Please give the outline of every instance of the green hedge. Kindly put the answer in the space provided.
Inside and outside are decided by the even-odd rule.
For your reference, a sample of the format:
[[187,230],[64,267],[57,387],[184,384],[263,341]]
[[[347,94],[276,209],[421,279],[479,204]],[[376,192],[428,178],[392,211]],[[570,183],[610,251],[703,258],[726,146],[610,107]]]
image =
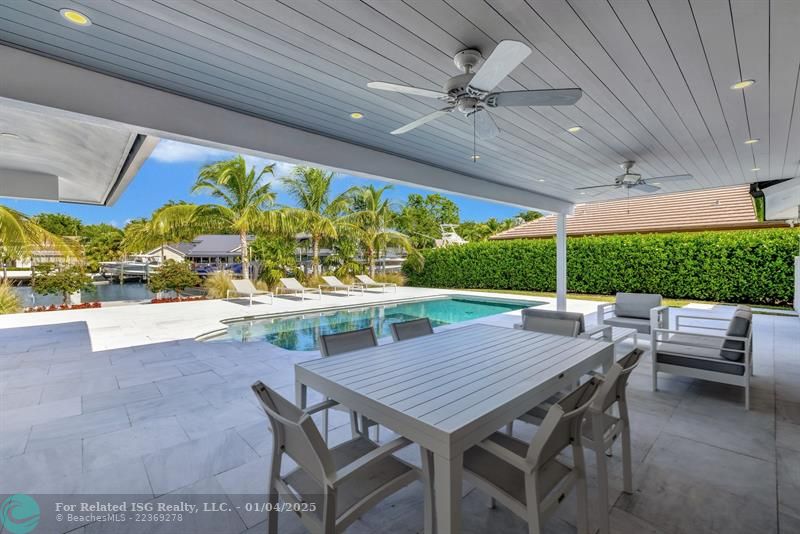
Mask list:
[[[568,239],[568,288],[570,292],[594,294],[613,294],[619,291],[660,293],[665,297],[743,303],[786,305],[791,301],[793,293],[793,259],[798,253],[799,229],[762,229],[754,230],[574,237]],[[405,269],[409,285],[426,287],[502,289],[555,292],[555,238],[547,239],[490,241],[423,251],[425,262],[422,272]]]

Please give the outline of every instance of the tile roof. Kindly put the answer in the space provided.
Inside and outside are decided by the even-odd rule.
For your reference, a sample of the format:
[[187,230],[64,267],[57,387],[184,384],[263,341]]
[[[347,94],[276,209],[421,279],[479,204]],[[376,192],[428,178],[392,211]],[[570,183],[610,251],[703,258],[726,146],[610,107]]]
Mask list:
[[[576,204],[573,215],[567,216],[567,235],[588,235],[712,230],[746,228],[771,227],[782,225],[774,222],[758,222],[748,184],[732,187],[657,195],[633,196],[629,199],[622,199],[600,202]],[[543,238],[556,235],[556,215],[549,215],[492,236],[491,239]]]

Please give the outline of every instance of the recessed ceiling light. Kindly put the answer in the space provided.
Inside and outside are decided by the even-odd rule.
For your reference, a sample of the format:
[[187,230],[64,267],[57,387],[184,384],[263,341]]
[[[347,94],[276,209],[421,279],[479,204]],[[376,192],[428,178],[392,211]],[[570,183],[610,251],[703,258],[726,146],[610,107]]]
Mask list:
[[16,134],[9,132],[0,132],[0,136],[5,138],[18,139],[19,139],[19,136]]
[[578,193],[581,195],[585,195],[587,193],[583,192]]
[[759,140],[758,138],[750,138],[752,139],[748,139],[743,143],[748,144],[754,144],[760,141]]
[[583,129],[579,126],[574,126],[567,129],[567,131],[571,133],[576,133],[582,130]]
[[730,86],[731,91],[732,90],[737,90],[744,89],[751,86],[755,83],[755,80],[750,79],[746,79],[735,83]]
[[756,171],[760,171],[761,169],[759,167],[755,167],[751,169],[751,171],[756,172]]
[[480,159],[480,155],[476,154],[472,155],[470,157],[471,160],[476,161],[479,159]]
[[63,18],[69,22],[75,25],[84,27],[92,25],[90,18],[77,10],[69,9],[65,8],[60,10],[60,13]]
[[659,182],[652,182],[651,185],[653,185],[658,186],[662,184]]
[[540,182],[544,182],[547,180],[543,179],[539,179],[536,181]]
[[349,114],[351,118],[356,120],[361,119],[364,117],[363,113],[359,112],[353,112]]

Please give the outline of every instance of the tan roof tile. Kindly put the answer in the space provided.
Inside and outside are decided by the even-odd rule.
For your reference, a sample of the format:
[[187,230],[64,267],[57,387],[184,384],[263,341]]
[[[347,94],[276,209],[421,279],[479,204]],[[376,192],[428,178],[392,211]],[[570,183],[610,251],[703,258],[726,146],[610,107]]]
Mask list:
[[[730,187],[697,191],[641,196],[602,202],[576,204],[573,215],[567,217],[567,235],[585,235],[664,232],[767,227],[781,226],[773,222],[766,223],[758,222],[748,184]],[[491,239],[540,238],[554,236],[556,229],[556,215],[549,215],[492,236]]]

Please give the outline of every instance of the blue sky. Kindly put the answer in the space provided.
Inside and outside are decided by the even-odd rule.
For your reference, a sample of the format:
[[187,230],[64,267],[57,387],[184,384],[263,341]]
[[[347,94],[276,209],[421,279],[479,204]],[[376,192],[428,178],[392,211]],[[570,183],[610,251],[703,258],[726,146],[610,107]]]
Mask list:
[[[219,150],[171,141],[162,141],[113,207],[106,207],[23,200],[0,199],[1,203],[30,215],[46,212],[65,213],[79,218],[87,224],[106,222],[121,227],[130,219],[149,216],[153,211],[169,200],[184,200],[197,203],[211,201],[208,197],[193,195],[189,192],[201,166],[209,162],[229,157],[233,154]],[[502,219],[511,217],[520,212],[520,208],[449,194],[444,194],[458,204],[462,221],[469,220],[481,221],[491,217]],[[374,184],[380,186],[388,183],[338,174],[333,190],[338,193],[354,185]],[[432,191],[393,183],[393,188],[388,192],[389,196],[399,202],[404,201],[410,193],[428,194]],[[277,178],[274,184],[280,204],[291,204],[292,200],[281,188]],[[276,166],[276,178],[286,175],[294,168],[291,164],[278,162]],[[249,164],[263,165],[272,161],[246,155]]]

